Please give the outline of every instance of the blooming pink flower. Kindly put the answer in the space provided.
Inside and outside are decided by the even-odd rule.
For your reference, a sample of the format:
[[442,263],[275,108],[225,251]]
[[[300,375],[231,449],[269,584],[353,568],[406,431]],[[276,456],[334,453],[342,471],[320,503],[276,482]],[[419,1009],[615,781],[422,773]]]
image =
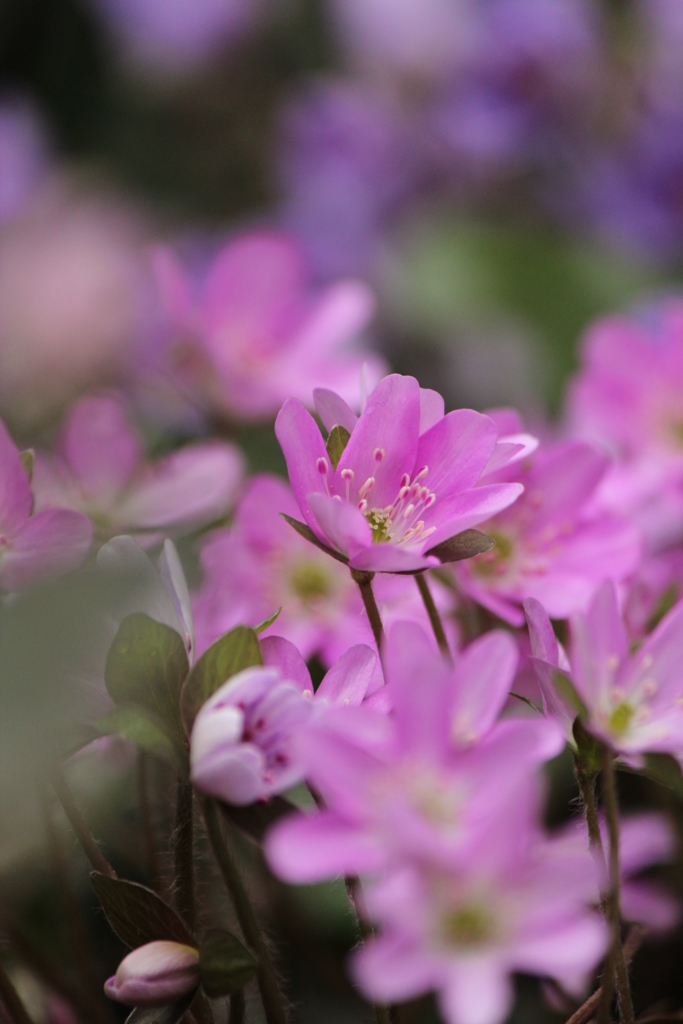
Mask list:
[[558,753],[564,743],[559,729],[545,719],[513,719],[495,724],[517,666],[517,649],[512,637],[498,631],[487,635],[463,653],[451,670],[419,627],[413,623],[396,624],[388,635],[384,661],[393,714],[384,716],[369,709],[339,708],[310,726],[299,737],[298,752],[306,777],[323,799],[327,809],[315,814],[291,817],[274,828],[266,839],[266,853],[273,870],[288,882],[315,882],[335,875],[373,872],[406,857],[428,857],[432,862],[454,865],[467,856],[478,835],[498,826],[500,817],[512,808],[520,815],[536,765]]
[[[619,753],[632,760],[645,752],[666,752],[683,761],[683,602],[679,602],[665,617],[634,654],[630,655],[628,637],[618,609],[614,584],[606,581],[599,589],[585,613],[576,614],[571,621],[571,649],[567,672],[587,711],[587,726]],[[549,710],[568,723],[576,714],[557,693],[554,683],[556,673],[563,670],[562,656],[546,613],[538,602],[531,599],[525,603],[539,681]]]
[[321,383],[338,389],[350,402],[357,403],[362,362],[369,361],[369,373],[375,381],[382,373],[382,361],[350,345],[367,326],[373,311],[373,298],[364,284],[346,280],[317,293],[310,284],[302,252],[289,237],[254,231],[233,239],[218,253],[200,289],[196,294],[185,272],[168,250],[158,249],[155,260],[156,273],[172,329],[181,337],[184,348],[180,365],[183,385],[198,391],[205,404],[235,419],[256,420],[271,417],[287,397],[296,396],[309,404],[313,387]]
[[[297,519],[299,512],[288,484],[277,477],[262,475],[251,478],[237,507],[231,527],[214,531],[202,542],[200,557],[205,579],[193,598],[198,648],[203,649],[239,622],[255,626],[281,607],[282,611],[269,631],[291,640],[307,659],[315,653],[329,666],[350,646],[359,642],[375,645],[357,588],[344,566],[297,535],[278,513],[283,512]],[[384,575],[375,583],[375,594],[384,624],[400,619],[413,618],[430,627],[415,583],[407,577]],[[451,597],[445,588],[434,588],[435,599],[445,611]]]
[[135,949],[122,960],[115,975],[105,982],[105,994],[111,999],[133,1006],[160,1006],[172,1003],[193,991],[199,984],[199,953],[196,948],[172,941],[157,940]]
[[391,572],[418,570],[440,563],[428,551],[446,539],[478,524],[514,502],[523,489],[516,483],[477,485],[496,449],[498,431],[492,419],[471,410],[458,410],[444,415],[443,399],[436,392],[421,390],[413,377],[390,375],[377,384],[358,420],[338,395],[320,388],[314,395],[317,412],[328,431],[338,424],[351,434],[336,468],[332,464],[315,420],[295,398],[287,401],[277,417],[275,430],[287,462],[292,490],[306,523],[323,543],[347,557],[352,569]]
[[302,767],[296,755],[296,735],[309,723],[317,706],[360,705],[372,679],[376,657],[373,651],[363,645],[350,648],[326,675],[316,693],[303,658],[290,642],[278,637],[271,637],[261,642],[265,666],[243,670],[230,679],[203,705],[196,718],[191,735],[191,778],[196,787],[231,804],[246,805],[281,792],[303,779]]
[[552,617],[563,618],[585,606],[603,579],[610,578],[620,583],[636,569],[640,556],[640,539],[638,529],[625,518],[594,508],[595,492],[609,468],[609,459],[588,445],[580,442],[567,442],[542,449],[531,457],[521,470],[518,465],[491,472],[491,480],[507,479],[512,474],[524,484],[524,494],[516,503],[481,526],[482,530],[496,540],[496,548],[459,564],[455,570],[460,585],[470,596],[505,620],[516,626],[523,625],[524,617],[520,605],[526,598],[533,597],[542,602]]
[[112,395],[94,395],[81,398],[73,407],[63,427],[56,456],[38,456],[36,461],[35,486],[38,504],[76,508],[89,515],[101,534],[170,530],[189,530],[216,519],[227,511],[243,475],[243,459],[237,448],[230,444],[214,441],[190,445],[150,465],[145,462],[140,441],[133,427],[128,410],[122,400]]
[[365,994],[376,1002],[404,1001],[436,988],[442,1016],[450,1024],[500,1024],[507,1016],[514,1000],[510,974],[517,971],[555,978],[572,995],[581,996],[607,945],[606,930],[598,914],[588,908],[596,892],[596,872],[585,850],[560,850],[519,821],[506,826],[524,835],[504,831],[473,849],[467,864],[449,869],[414,863],[391,873],[366,891],[369,914],[383,925],[380,936],[357,952],[352,963],[353,976]]
[[573,431],[610,447],[616,457],[616,464],[599,491],[604,507],[633,515],[644,530],[650,546],[659,547],[683,537],[683,420],[680,397],[683,387],[683,301],[671,299],[630,316],[614,316],[598,321],[585,336],[581,352],[582,366],[570,389],[568,405],[569,424]]
[[73,570],[84,560],[90,547],[93,528],[87,518],[77,512],[55,509],[46,509],[33,514],[33,496],[29,478],[19,456],[19,451],[0,420],[0,588],[9,591],[21,590],[41,582],[53,576]]

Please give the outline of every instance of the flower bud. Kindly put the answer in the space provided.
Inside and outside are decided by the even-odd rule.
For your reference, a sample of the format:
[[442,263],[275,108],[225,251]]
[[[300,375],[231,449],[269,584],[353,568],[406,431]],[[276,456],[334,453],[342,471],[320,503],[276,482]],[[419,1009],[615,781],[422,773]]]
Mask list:
[[115,976],[108,979],[105,984],[105,994],[111,999],[133,1006],[154,1006],[172,1003],[193,991],[199,985],[199,954],[196,948],[171,941],[154,941],[132,951],[120,964]]

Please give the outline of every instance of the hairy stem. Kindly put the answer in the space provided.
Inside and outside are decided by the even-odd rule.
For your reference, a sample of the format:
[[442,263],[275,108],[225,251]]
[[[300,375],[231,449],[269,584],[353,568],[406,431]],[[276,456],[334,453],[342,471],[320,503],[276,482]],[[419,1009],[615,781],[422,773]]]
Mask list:
[[384,632],[380,615],[374,595],[372,584],[374,573],[362,572],[351,569],[351,575],[359,587],[364,606],[369,620],[380,658],[382,657],[384,645]]
[[447,660],[452,663],[452,657],[441,617],[435,603],[426,577],[426,572],[415,574],[415,580],[429,618],[439,648]]
[[594,786],[594,775],[587,771],[580,755],[576,754],[574,758],[574,765],[575,775],[579,788],[587,827],[590,845],[599,862],[601,869],[607,877],[607,867],[597,811]]
[[230,998],[230,1003],[228,1024],[244,1024],[246,1007],[245,1002],[245,998],[243,990],[233,994]]
[[[565,1024],[587,1024],[594,1019],[600,1003],[603,988],[599,987],[567,1020]],[[624,954],[627,965],[631,962],[645,935],[645,930],[637,924],[630,931],[624,944]]]
[[223,829],[218,804],[213,799],[204,799],[203,810],[209,839],[227,889],[230,894],[237,917],[245,939],[254,952],[259,965],[257,976],[263,1006],[268,1024],[285,1024],[287,1020],[274,966],[266,942]]
[[112,878],[117,878],[116,873],[111,865],[103,855],[97,842],[76,804],[64,778],[59,772],[55,771],[52,777],[52,785],[66,815],[91,865],[95,870]]
[[138,753],[137,777],[139,806],[142,827],[144,850],[147,867],[151,885],[159,893],[162,889],[162,878],[156,841],[150,796],[149,756],[141,749]]
[[12,1024],[33,1024],[13,984],[0,961],[0,1006],[4,1006],[8,1014]]
[[602,789],[609,841],[609,890],[608,897],[609,919],[612,935],[612,947],[611,956],[614,964],[616,988],[621,1024],[634,1024],[634,1013],[627,966],[621,939],[620,898],[619,822],[618,817],[618,803],[612,751],[605,747],[602,756]]
[[194,840],[193,817],[193,790],[191,784],[187,781],[179,779],[177,783],[176,814],[176,825],[173,836],[175,904],[179,914],[190,931],[194,932],[195,912],[194,889]]

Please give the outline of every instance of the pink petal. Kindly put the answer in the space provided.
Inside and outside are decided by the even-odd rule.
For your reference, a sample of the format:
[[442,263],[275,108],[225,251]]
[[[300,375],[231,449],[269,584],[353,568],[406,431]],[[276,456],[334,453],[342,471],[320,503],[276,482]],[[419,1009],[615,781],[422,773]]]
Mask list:
[[676,848],[676,838],[670,821],[662,815],[653,812],[638,814],[622,819],[620,830],[620,864],[623,875],[634,874],[654,864],[674,859]]
[[[322,724],[315,723],[297,738],[297,755],[306,776],[318,791],[328,806],[350,820],[356,820],[365,814],[369,783],[378,769],[380,763],[375,755],[362,747],[363,737],[342,734],[327,721],[332,716],[326,716]],[[381,730],[386,729],[386,718],[366,709],[346,708],[335,712],[341,717],[347,718],[352,727],[359,718],[367,720],[377,719]]]
[[530,529],[541,530],[545,525],[565,521],[568,509],[577,509],[592,498],[596,488],[609,466],[609,458],[586,443],[570,442],[556,447],[536,461],[526,484],[528,494]]
[[163,246],[153,248],[152,255],[152,269],[160,294],[165,313],[175,327],[186,327],[191,314],[192,304],[192,297],[187,276],[182,266],[176,259],[171,250]]
[[346,651],[326,674],[316,693],[316,700],[323,700],[332,705],[344,705],[357,706],[361,704],[371,682],[377,660],[375,652],[365,644],[358,644]]
[[633,659],[623,680],[624,686],[632,685],[645,676],[655,680],[658,688],[654,697],[654,705],[667,704],[681,693],[681,666],[683,662],[683,600],[666,615],[643,644]]
[[322,458],[329,466],[329,460],[323,439],[317,424],[310,414],[298,400],[290,399],[285,402],[276,419],[275,432],[287,464],[290,482],[295,499],[307,524],[320,536],[320,530],[309,507],[307,496],[311,493],[324,493],[323,478],[318,469],[318,463]]
[[417,450],[420,413],[419,385],[414,378],[393,374],[381,380],[370,396],[340,460],[336,474],[338,493],[344,493],[341,474],[345,469],[352,468],[354,475],[354,497],[358,494],[358,490],[371,476],[376,480],[368,501],[372,506],[383,507],[392,503],[397,495],[403,473],[413,468]]
[[113,497],[124,487],[142,458],[142,450],[123,401],[114,397],[101,395],[81,398],[74,406],[69,415],[64,428],[61,442],[65,459],[84,491],[89,495]]
[[0,534],[10,538],[17,532],[30,515],[33,502],[29,480],[18,456],[18,450],[0,419]]
[[456,682],[454,704],[452,710],[452,736],[457,742],[468,744],[477,741],[490,729],[501,711],[510,691],[519,660],[518,648],[511,635],[501,630],[494,630],[476,640],[463,651],[456,663],[453,675]]
[[449,966],[447,983],[441,987],[439,994],[439,1004],[447,1024],[503,1024],[511,1008],[513,1000],[513,987],[504,966],[492,956],[481,955],[454,959]]
[[263,753],[255,745],[244,743],[217,748],[213,756],[206,756],[192,766],[192,782],[200,790],[236,806],[247,806],[266,795],[267,790],[263,780],[265,765]]
[[534,598],[528,598],[523,604],[527,622],[532,652],[535,658],[545,661],[552,666],[557,667],[559,663],[559,646],[546,611],[542,604]]
[[416,622],[396,622],[388,632],[384,655],[385,675],[391,689],[396,725],[401,746],[437,759],[450,745],[450,709],[452,701],[452,682],[448,667],[426,634]]
[[420,417],[419,432],[421,436],[445,416],[445,406],[443,397],[436,391],[430,389],[420,388]]
[[429,539],[429,547],[433,547],[462,531],[478,526],[513,503],[524,491],[522,484],[512,483],[476,487],[462,493],[449,495],[442,502],[438,498],[425,517],[428,526],[435,526],[435,532]]
[[382,860],[382,855],[367,833],[345,822],[330,812],[323,811],[312,815],[293,815],[271,829],[265,839],[264,852],[269,865],[277,876],[292,884],[306,884],[345,875],[350,875],[376,870]]
[[523,433],[500,436],[489,461],[482,474],[482,479],[489,477],[501,469],[514,464],[529,456],[538,448],[539,440],[532,435]]
[[615,588],[613,582],[605,581],[598,590],[586,614],[574,616],[571,623],[572,645],[571,650],[571,662],[577,687],[586,701],[593,706],[604,688],[612,685],[615,670],[614,659],[618,665],[625,657],[628,650],[628,639],[619,613]]
[[313,397],[315,408],[326,430],[331,431],[335,425],[340,425],[352,433],[358,421],[358,417],[344,400],[333,391],[323,388],[314,388]]
[[344,501],[319,493],[310,493],[305,496],[307,504],[318,528],[316,532],[331,547],[345,554],[372,547],[372,534],[369,524],[356,507]]
[[89,520],[79,513],[68,510],[45,510],[29,518],[11,541],[11,545],[0,557],[0,586],[6,590],[13,591],[36,585],[51,577],[72,571],[82,563],[89,550],[92,539],[92,526]]
[[519,936],[511,951],[511,964],[518,970],[553,977],[574,996],[581,997],[591,975],[604,955],[608,938],[604,924],[597,914],[584,913],[568,920],[560,920],[539,932],[526,938]]
[[117,507],[117,517],[121,523],[139,529],[179,526],[186,528],[215,520],[225,514],[233,499],[244,470],[242,457],[237,449],[231,445],[218,442],[190,445],[160,461],[129,492]]
[[496,444],[497,430],[492,420],[472,410],[462,409],[448,413],[430,429],[420,437],[415,463],[417,472],[424,466],[430,467],[424,483],[437,495],[437,501],[474,486],[479,479],[491,456]]
[[351,960],[351,971],[355,981],[368,999],[380,1003],[401,1002],[418,996],[432,989],[438,981],[438,967],[434,958],[421,951],[410,939],[402,936],[390,937],[382,936],[364,944]]
[[393,573],[408,572],[433,567],[437,567],[441,564],[436,557],[423,554],[409,548],[388,543],[378,543],[361,550],[357,549],[348,562],[351,567],[360,571],[367,571]]
[[263,662],[265,666],[278,668],[284,680],[292,681],[304,694],[307,690],[313,695],[313,686],[309,671],[303,658],[294,644],[284,638],[277,636],[269,636],[260,641]]
[[310,312],[294,341],[300,357],[307,351],[317,358],[323,352],[330,352],[344,343],[351,341],[360,334],[372,319],[376,304],[372,291],[360,281],[344,281],[329,286]]
[[259,474],[250,478],[243,491],[235,513],[235,523],[248,544],[268,552],[283,545],[290,546],[294,541],[294,535],[291,527],[282,520],[280,513],[284,513],[294,518],[300,518],[299,508],[286,481],[280,478],[266,474]]
[[665,932],[679,924],[682,914],[681,904],[668,893],[660,889],[653,883],[643,882],[627,882],[622,885],[620,893],[620,907],[623,918],[628,921],[641,923],[645,925],[649,933]]

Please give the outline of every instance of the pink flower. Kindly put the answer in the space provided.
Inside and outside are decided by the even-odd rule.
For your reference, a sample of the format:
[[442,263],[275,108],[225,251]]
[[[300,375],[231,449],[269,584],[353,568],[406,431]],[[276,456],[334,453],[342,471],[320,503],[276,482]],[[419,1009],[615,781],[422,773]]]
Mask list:
[[161,1006],[172,1003],[193,991],[199,984],[199,951],[195,948],[172,941],[160,940],[151,942],[132,951],[121,962],[115,975],[105,983],[105,993],[109,998],[131,1006]]
[[633,316],[614,316],[598,321],[587,334],[582,347],[582,367],[572,385],[569,396],[569,421],[574,432],[609,446],[616,456],[616,465],[601,487],[600,497],[604,507],[634,516],[644,530],[650,547],[659,547],[683,537],[683,421],[680,398],[683,387],[683,302],[677,297],[643,309]]
[[367,997],[379,1002],[405,1001],[435,988],[443,1017],[450,1024],[502,1024],[513,1006],[512,973],[517,971],[554,978],[571,994],[580,998],[607,945],[606,930],[598,914],[588,908],[596,892],[596,874],[588,852],[556,849],[552,840],[542,840],[527,823],[510,821],[495,837],[474,847],[466,864],[438,869],[428,864],[412,864],[391,873],[367,891],[367,910],[383,926],[379,938],[365,945],[352,960],[353,976]]
[[233,445],[214,441],[189,445],[151,464],[145,462],[140,440],[132,425],[129,413],[122,400],[112,395],[94,395],[81,398],[72,408],[63,426],[56,456],[38,456],[35,474],[36,495],[39,504],[76,508],[90,516],[101,534],[192,529],[219,518],[229,507],[243,475],[243,462],[240,452]]
[[533,597],[542,602],[552,617],[561,618],[584,608],[604,578],[622,582],[636,569],[640,556],[640,538],[638,529],[625,518],[595,508],[596,491],[609,468],[609,459],[585,443],[568,442],[541,449],[523,465],[490,473],[493,480],[508,479],[512,473],[524,486],[524,495],[513,505],[482,525],[482,530],[497,541],[492,550],[458,565],[456,571],[459,583],[465,592],[506,621],[519,627],[525,619],[520,605],[527,598]]
[[391,374],[376,386],[358,419],[338,395],[318,388],[314,395],[317,412],[327,430],[338,424],[351,434],[335,468],[315,420],[295,398],[287,401],[277,417],[275,429],[288,465],[290,483],[304,520],[322,542],[347,558],[352,569],[391,572],[419,570],[440,563],[428,551],[458,533],[477,525],[514,502],[523,489],[516,483],[477,485],[496,449],[498,431],[492,419],[470,410],[458,410],[444,415],[443,399],[436,392],[421,390],[415,378]]
[[[315,653],[329,666],[350,646],[359,642],[375,645],[356,585],[345,567],[296,534],[280,515],[280,511],[297,519],[300,513],[287,483],[276,477],[262,475],[251,478],[237,507],[231,527],[214,531],[202,542],[200,558],[205,577],[193,600],[199,650],[203,649],[239,622],[255,626],[281,607],[282,611],[268,632],[284,636],[296,645],[306,659]],[[414,582],[406,577],[383,575],[375,585],[375,595],[385,624],[400,618],[414,618],[429,626],[424,607]],[[450,598],[445,588],[434,588],[434,597],[444,609]]]
[[285,399],[295,395],[309,404],[313,387],[322,383],[336,388],[352,403],[358,402],[362,362],[369,359],[372,379],[378,379],[382,371],[381,361],[351,346],[370,321],[374,304],[369,290],[358,281],[344,281],[317,292],[310,283],[302,252],[289,237],[253,231],[233,239],[218,253],[197,293],[187,275],[168,250],[161,249],[156,252],[155,270],[171,326],[182,341],[183,351],[177,354],[182,385],[198,391],[205,404],[229,417],[242,420],[256,420],[272,417]]
[[296,753],[297,735],[307,726],[318,707],[360,704],[372,679],[376,657],[364,644],[351,648],[326,675],[315,694],[305,662],[291,643],[279,637],[271,637],[261,642],[265,666],[243,670],[227,681],[202,707],[196,718],[191,735],[191,778],[196,787],[231,804],[246,805],[282,792],[303,779],[304,774]]
[[33,514],[33,496],[28,475],[22,463],[17,448],[0,420],[0,589],[13,592],[33,586],[53,576],[71,571],[80,565],[88,553],[92,537],[92,527],[87,518],[76,512],[54,509],[47,509]]
[[460,864],[484,832],[491,836],[507,812],[520,814],[537,764],[556,755],[564,744],[561,734],[554,724],[542,719],[516,719],[495,723],[517,666],[517,650],[513,639],[503,632],[492,632],[465,650],[451,670],[417,624],[402,622],[389,631],[384,663],[393,713],[387,717],[371,710],[338,707],[299,736],[298,753],[307,778],[327,806],[317,814],[291,817],[269,832],[265,852],[274,871],[288,882],[308,883],[340,875],[374,872],[411,856],[447,865]]
[[[683,762],[683,602],[679,602],[665,617],[634,654],[630,655],[628,637],[619,613],[614,585],[606,581],[599,589],[585,613],[578,614],[571,619],[571,650],[567,673],[587,712],[586,726],[629,760],[645,752],[667,752]],[[531,599],[525,604],[538,676],[548,710],[562,718],[567,726],[576,713],[556,691],[555,674],[563,671],[562,656],[546,613],[539,603]]]

